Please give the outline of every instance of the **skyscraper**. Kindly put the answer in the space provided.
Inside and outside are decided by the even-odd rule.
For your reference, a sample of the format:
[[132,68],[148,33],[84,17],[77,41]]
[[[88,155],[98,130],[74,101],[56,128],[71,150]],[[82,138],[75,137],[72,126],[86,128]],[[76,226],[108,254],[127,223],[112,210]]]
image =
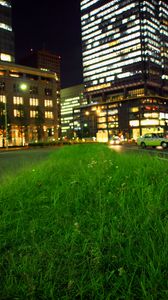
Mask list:
[[11,10],[11,0],[0,0],[0,60],[3,61],[14,62],[15,58],[14,57],[14,35],[12,29]]
[[90,130],[94,135],[100,131],[106,132],[108,139],[110,135],[122,133],[130,137],[136,137],[147,132],[162,132],[166,131],[168,122],[168,17],[168,4],[167,0],[104,0],[81,0],[81,7],[82,48],[83,64],[83,74],[85,87],[85,91],[88,101],[88,107],[81,107],[81,129],[87,124],[88,128],[93,124],[92,120],[94,119],[96,123],[95,130]]
[[145,1],[141,0],[113,0],[109,1],[95,0],[82,0],[81,5],[82,38],[83,52],[83,69],[84,81],[87,93],[102,91],[116,90],[122,87],[130,88],[130,85],[150,90],[155,88],[155,93],[159,95],[161,88],[163,92],[168,91],[166,87],[168,80],[168,6],[167,0],[149,0]]

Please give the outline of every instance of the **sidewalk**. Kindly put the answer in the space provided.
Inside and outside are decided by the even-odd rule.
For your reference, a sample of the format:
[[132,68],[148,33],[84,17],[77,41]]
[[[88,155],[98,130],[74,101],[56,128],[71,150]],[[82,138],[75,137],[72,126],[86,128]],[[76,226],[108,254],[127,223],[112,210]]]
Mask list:
[[30,148],[27,146],[23,147],[10,147],[6,148],[0,147],[0,152],[12,151],[23,150],[27,150]]

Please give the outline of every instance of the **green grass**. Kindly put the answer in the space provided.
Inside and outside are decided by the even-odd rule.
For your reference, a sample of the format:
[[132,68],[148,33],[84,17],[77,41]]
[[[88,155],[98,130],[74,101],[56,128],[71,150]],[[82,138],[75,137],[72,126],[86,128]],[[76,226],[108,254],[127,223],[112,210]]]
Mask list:
[[168,298],[168,162],[146,155],[141,156],[137,154],[120,154],[113,152],[104,145],[76,145],[63,148],[53,153],[49,159],[37,166],[25,170],[1,186],[0,195],[0,299],[29,299],[33,300],[40,299],[86,299],[111,300],[122,299],[154,299],[159,300]]

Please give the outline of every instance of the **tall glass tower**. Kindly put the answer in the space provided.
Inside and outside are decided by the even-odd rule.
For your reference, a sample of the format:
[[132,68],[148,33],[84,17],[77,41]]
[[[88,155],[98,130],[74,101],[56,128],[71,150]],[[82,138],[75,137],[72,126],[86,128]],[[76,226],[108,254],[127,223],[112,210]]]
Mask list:
[[94,93],[102,90],[105,91],[116,90],[123,87],[128,90],[133,86],[144,88],[145,93],[152,91],[157,94],[163,94],[168,93],[168,8],[168,4],[167,0],[113,0],[109,1],[105,0],[81,0],[81,7],[82,40],[83,52],[83,75],[87,93]]
[[11,1],[9,0],[0,0],[0,61],[3,61],[14,62],[14,35],[12,29],[11,9]]

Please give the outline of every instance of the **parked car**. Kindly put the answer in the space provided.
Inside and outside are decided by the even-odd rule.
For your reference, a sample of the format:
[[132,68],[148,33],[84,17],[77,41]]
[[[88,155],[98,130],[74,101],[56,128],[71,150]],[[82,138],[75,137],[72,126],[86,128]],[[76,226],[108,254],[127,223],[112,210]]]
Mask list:
[[111,145],[121,145],[122,143],[122,139],[118,136],[112,136],[114,137],[110,138],[109,143]]
[[168,137],[167,137],[162,133],[158,134],[154,133],[148,133],[146,134],[145,134],[137,139],[137,145],[141,146],[143,148],[150,146],[153,147],[162,146],[163,148],[167,148],[168,146]]

